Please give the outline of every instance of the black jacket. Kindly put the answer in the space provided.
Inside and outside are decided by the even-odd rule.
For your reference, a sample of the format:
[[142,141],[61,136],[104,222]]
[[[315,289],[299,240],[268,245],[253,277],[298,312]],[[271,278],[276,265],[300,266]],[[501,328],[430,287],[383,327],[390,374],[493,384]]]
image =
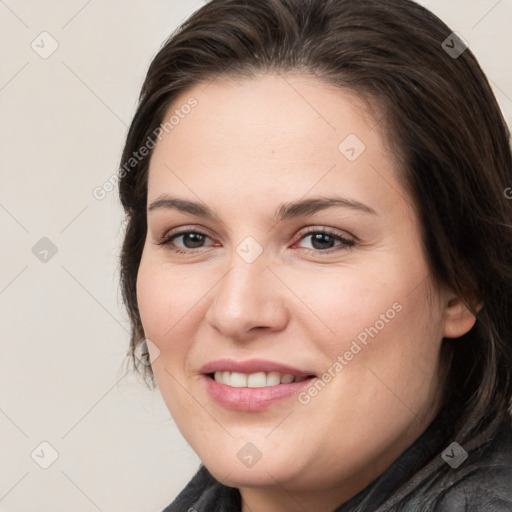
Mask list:
[[[451,448],[450,429],[454,419],[454,411],[447,409],[441,412],[421,436],[390,465],[386,471],[355,496],[337,508],[334,512],[512,512],[512,419],[508,416],[494,436],[486,443],[473,450],[467,450],[468,456],[456,469],[450,464],[449,472],[440,477],[440,469],[447,469],[447,462],[458,458],[457,446]],[[178,496],[163,512],[241,512],[241,503],[239,489],[226,486],[217,481],[202,463],[199,470]]]

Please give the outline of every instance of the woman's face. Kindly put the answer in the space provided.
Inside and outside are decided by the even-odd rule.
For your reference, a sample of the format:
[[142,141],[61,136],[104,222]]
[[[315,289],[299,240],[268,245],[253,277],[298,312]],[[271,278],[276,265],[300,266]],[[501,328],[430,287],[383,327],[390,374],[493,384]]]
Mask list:
[[[406,193],[398,181],[396,167],[377,122],[352,95],[306,77],[265,75],[237,83],[224,78],[192,88],[175,100],[165,119],[177,111],[172,130],[164,131],[152,154],[148,182],[148,231],[137,280],[137,295],[143,327],[154,359],[152,366],[160,391],[180,431],[213,475],[229,486],[328,492],[353,494],[381,472],[425,429],[438,410],[441,390],[439,354],[442,337],[457,334],[447,318],[449,291],[434,288],[420,240],[420,226]],[[291,384],[285,373],[300,379]],[[220,383],[208,376],[216,370]],[[254,364],[236,367],[240,361]]]

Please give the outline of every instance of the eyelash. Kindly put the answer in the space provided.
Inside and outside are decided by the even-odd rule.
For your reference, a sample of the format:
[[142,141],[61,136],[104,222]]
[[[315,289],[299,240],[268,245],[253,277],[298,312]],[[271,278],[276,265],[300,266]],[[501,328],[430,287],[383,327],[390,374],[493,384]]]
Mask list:
[[[306,248],[305,250],[317,254],[329,254],[337,251],[351,248],[356,244],[355,240],[344,237],[333,231],[328,228],[323,228],[319,229],[314,229],[302,234],[299,240],[300,241],[310,235],[321,233],[322,234],[327,235],[341,242],[339,245],[327,250],[313,249]],[[204,247],[185,250],[172,245],[174,239],[187,234],[198,234],[210,238],[206,233],[198,230],[189,230],[191,229],[175,232],[171,232],[165,236],[160,242],[156,242],[156,245],[162,246],[166,246],[174,252],[181,254],[191,254],[206,248]]]

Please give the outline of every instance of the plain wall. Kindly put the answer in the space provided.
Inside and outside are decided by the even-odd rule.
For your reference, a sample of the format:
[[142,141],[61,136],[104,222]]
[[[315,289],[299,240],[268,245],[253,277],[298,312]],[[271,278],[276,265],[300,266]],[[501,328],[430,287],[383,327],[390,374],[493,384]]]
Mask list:
[[[122,237],[122,212],[116,188],[99,201],[92,192],[115,175],[127,129],[136,106],[138,93],[150,61],[169,34],[204,1],[164,0],[160,1],[82,0],[45,2],[7,0],[0,2],[0,137],[2,152],[0,195],[1,262],[0,276],[0,508],[10,512],[69,512],[161,511],[189,481],[200,461],[183,439],[157,391],[151,392],[131,373],[125,374],[122,364],[128,345],[129,326],[119,290],[118,259]],[[492,84],[510,126],[512,119],[512,3],[507,0],[432,0],[423,3],[466,39]],[[42,442],[49,443],[59,456],[46,470],[40,466],[50,463],[53,450]],[[47,58],[41,57],[51,50],[54,38],[59,47]]]

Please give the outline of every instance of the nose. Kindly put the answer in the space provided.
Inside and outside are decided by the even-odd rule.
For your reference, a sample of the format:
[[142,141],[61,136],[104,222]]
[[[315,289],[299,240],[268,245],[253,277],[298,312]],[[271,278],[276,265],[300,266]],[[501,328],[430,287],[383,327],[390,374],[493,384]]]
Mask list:
[[242,341],[255,336],[259,336],[264,332],[277,332],[284,329],[289,319],[289,312],[286,306],[286,302],[289,292],[285,286],[267,265],[265,253],[261,254],[253,263],[247,263],[234,251],[229,272],[224,276],[211,292],[214,296],[206,314],[206,321],[227,338]]

